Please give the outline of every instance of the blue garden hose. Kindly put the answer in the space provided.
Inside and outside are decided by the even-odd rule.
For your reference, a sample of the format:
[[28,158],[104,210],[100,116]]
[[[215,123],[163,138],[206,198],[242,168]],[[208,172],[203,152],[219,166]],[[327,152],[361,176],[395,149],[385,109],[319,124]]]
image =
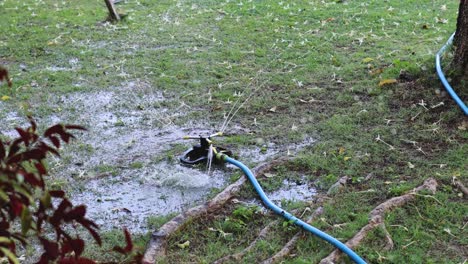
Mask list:
[[335,238],[314,227],[299,219],[284,210],[273,203],[271,201],[265,194],[262,188],[249,168],[242,163],[224,154],[219,154],[218,158],[235,166],[241,169],[248,178],[254,187],[256,191],[265,205],[272,210],[277,214],[281,215],[289,221],[291,221],[298,226],[306,230],[320,238],[325,240],[346,254],[356,263],[361,264],[367,263],[358,255],[344,244]]
[[444,86],[450,95],[453,99],[459,106],[465,114],[466,115],[468,115],[468,108],[465,103],[464,103],[453,89],[446,79],[441,67],[440,62],[440,58],[447,48],[452,44],[455,33],[451,35],[451,36],[446,43],[438,52],[436,55],[436,70],[439,77]]

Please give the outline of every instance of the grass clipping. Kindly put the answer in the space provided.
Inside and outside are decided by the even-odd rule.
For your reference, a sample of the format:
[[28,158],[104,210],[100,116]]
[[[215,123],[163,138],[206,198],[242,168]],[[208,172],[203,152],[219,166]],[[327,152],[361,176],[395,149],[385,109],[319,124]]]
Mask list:
[[[397,207],[400,207],[413,200],[414,200],[418,192],[424,190],[429,190],[433,195],[436,191],[438,185],[436,180],[432,178],[429,178],[420,186],[416,188],[410,192],[401,196],[395,197],[388,200],[382,203],[373,209],[370,213],[370,217],[369,223],[365,226],[349,240],[344,244],[348,247],[352,249],[357,247],[370,231],[379,226],[380,226],[385,230],[387,242],[387,247],[392,248],[393,246],[393,242],[388,232],[385,227],[384,220],[384,214],[389,211]],[[342,254],[337,248],[329,255],[325,258],[320,261],[320,264],[329,264],[338,262]]]

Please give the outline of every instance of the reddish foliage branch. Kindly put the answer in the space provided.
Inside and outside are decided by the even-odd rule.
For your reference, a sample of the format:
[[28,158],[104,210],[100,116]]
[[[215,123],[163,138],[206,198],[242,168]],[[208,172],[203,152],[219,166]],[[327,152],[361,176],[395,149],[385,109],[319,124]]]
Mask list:
[[[0,257],[6,257],[12,262],[16,261],[15,240],[25,245],[31,231],[37,237],[44,251],[37,263],[47,263],[51,261],[61,261],[73,252],[75,260],[80,260],[84,247],[84,241],[78,236],[72,237],[64,230],[68,226],[81,225],[89,231],[98,244],[102,244],[97,231],[98,227],[95,223],[85,217],[86,209],[83,205],[75,206],[66,198],[64,191],[48,191],[43,180],[48,171],[44,165],[44,160],[49,153],[59,156],[58,150],[60,146],[60,140],[67,143],[74,137],[68,130],[86,130],[82,127],[58,125],[48,128],[42,137],[37,132],[37,124],[30,118],[30,125],[27,129],[16,128],[19,137],[10,141],[0,141],[0,222],[1,230],[0,237],[2,241],[8,241],[7,245],[1,245]],[[51,239],[45,234],[50,227],[55,233],[55,238]],[[16,221],[20,221],[21,231],[13,231],[13,226]],[[36,205],[36,198],[38,193],[40,198]],[[52,146],[48,141],[53,142]]]
[[[25,129],[17,128],[18,137],[10,141],[0,140],[0,258],[6,257],[12,263],[19,263],[16,257],[16,242],[20,242],[25,247],[30,237],[36,237],[43,248],[43,252],[37,263],[47,263],[51,262],[64,263],[96,263],[91,260],[81,256],[85,247],[85,241],[77,235],[71,235],[68,230],[83,227],[88,231],[97,243],[101,246],[101,239],[98,233],[98,226],[91,220],[86,217],[86,205],[75,206],[66,198],[64,190],[48,190],[44,180],[48,170],[44,165],[46,157],[50,154],[59,156],[59,149],[62,142],[68,143],[74,136],[69,130],[85,130],[85,128],[75,125],[55,125],[50,127],[40,136],[37,131],[37,126],[34,120],[30,117],[30,126]],[[129,255],[133,248],[129,233],[125,231],[127,246],[123,248],[116,247],[114,251]],[[20,226],[22,230],[17,230],[16,226]]]
[[11,89],[12,84],[11,79],[9,77],[7,69],[1,66],[0,67],[0,82],[5,80],[5,82],[6,80],[8,85]]

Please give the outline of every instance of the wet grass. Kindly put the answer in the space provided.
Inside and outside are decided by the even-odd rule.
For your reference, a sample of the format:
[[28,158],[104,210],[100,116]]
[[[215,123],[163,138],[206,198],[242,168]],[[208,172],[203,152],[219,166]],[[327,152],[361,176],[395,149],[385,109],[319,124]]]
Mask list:
[[[273,143],[286,147],[310,137],[319,141],[308,147],[284,167],[275,168],[275,177],[261,180],[271,191],[285,178],[295,178],[287,172],[299,172],[324,193],[339,178],[345,175],[352,179],[351,185],[324,203],[324,215],[313,224],[344,241],[366,224],[369,210],[385,200],[402,194],[421,184],[428,177],[435,177],[441,185],[433,198],[419,197],[413,202],[388,214],[385,223],[395,243],[393,250],[385,250],[383,230],[375,230],[356,251],[371,263],[461,263],[468,258],[466,235],[466,200],[451,184],[453,176],[467,184],[468,128],[462,114],[444,92],[434,73],[434,55],[455,29],[457,1],[252,1],[125,1],[117,7],[129,14],[120,24],[105,23],[106,13],[104,4],[99,2],[67,1],[4,0],[0,2],[0,62],[9,69],[15,87],[0,86],[0,96],[7,95],[11,98],[0,102],[0,115],[4,128],[21,124],[21,116],[31,114],[47,123],[58,116],[69,122],[79,122],[80,107],[57,108],[60,101],[81,93],[92,102],[94,95],[114,92],[124,99],[112,105],[120,114],[103,127],[124,135],[135,123],[125,115],[133,111],[152,110],[136,121],[148,129],[158,129],[167,125],[203,124],[209,131],[219,129],[225,115],[239,97],[241,101],[255,93],[230,123],[226,132],[232,135],[224,141],[235,151],[247,146],[261,146]],[[192,223],[172,237],[168,258],[161,263],[192,262],[207,263],[245,248],[264,225],[278,218],[256,213],[242,224],[236,223],[235,206],[228,206],[225,210]],[[291,230],[280,221],[279,226],[244,258],[243,263],[257,263],[275,253],[296,230]],[[331,246],[312,236],[303,236],[286,263],[317,262],[332,250]],[[102,151],[86,143],[71,147],[70,151],[87,154]],[[104,163],[94,166],[96,172],[120,173],[116,165]],[[173,158],[175,150],[164,150],[148,160],[155,162]],[[148,162],[136,159],[127,161],[127,167],[140,170]],[[255,196],[247,185],[241,196],[249,200]],[[160,92],[163,100],[137,101],[146,96],[160,97]],[[137,144],[127,137],[122,144],[128,148]],[[109,246],[122,240],[109,234]],[[382,80],[398,80],[395,84],[378,85]],[[179,153],[184,147],[177,142],[174,146]],[[316,208],[313,203],[295,209]],[[162,224],[158,217],[149,227]],[[56,185],[65,186],[64,180],[56,179]],[[190,240],[190,247],[177,246]],[[108,255],[94,254],[106,261]],[[220,231],[233,234],[225,236]]]

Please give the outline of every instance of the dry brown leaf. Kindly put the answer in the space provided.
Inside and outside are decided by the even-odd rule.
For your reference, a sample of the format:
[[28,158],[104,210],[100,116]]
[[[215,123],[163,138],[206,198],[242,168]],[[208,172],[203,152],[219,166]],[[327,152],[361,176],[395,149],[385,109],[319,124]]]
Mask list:
[[393,84],[397,83],[397,80],[395,79],[383,79],[385,80],[381,80],[378,85],[380,86],[378,87],[380,87]]
[[277,176],[274,174],[270,173],[266,173],[263,175],[267,178],[271,178]]
[[382,68],[378,68],[376,69],[375,69],[371,71],[370,70],[370,75],[375,75],[380,74],[385,70]]

